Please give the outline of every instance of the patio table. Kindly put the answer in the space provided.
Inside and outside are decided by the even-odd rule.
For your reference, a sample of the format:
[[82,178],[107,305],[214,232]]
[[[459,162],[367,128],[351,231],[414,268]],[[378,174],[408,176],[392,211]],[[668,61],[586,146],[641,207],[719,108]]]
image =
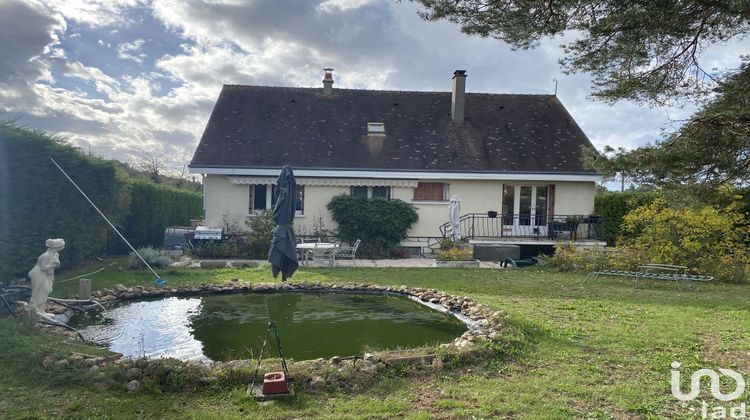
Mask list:
[[[310,251],[317,249],[324,250],[329,250],[337,248],[338,244],[333,243],[319,242],[304,242],[296,245],[296,249],[301,251],[303,256],[303,264],[307,266],[309,261],[308,256]],[[334,259],[332,265],[336,266],[335,265],[335,252],[334,255]]]

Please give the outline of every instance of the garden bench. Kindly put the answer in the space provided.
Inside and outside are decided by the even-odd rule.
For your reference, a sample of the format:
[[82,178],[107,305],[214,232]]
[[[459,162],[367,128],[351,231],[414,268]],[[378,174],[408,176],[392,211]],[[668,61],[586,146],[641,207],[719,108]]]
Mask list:
[[681,281],[687,282],[689,289],[693,289],[693,281],[708,282],[713,280],[712,276],[691,275],[687,273],[687,267],[683,266],[663,264],[646,264],[638,267],[639,271],[631,271],[607,269],[591,272],[587,274],[587,278],[592,276],[595,280],[599,275],[608,276],[613,276],[632,277],[635,281],[635,287],[637,288],[642,280],[659,280],[674,281],[679,290]]

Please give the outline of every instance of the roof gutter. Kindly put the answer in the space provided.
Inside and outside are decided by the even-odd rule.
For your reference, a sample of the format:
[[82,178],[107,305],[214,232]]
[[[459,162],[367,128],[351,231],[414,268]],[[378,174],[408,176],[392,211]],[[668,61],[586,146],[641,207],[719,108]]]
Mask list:
[[[490,180],[513,181],[573,181],[600,182],[602,178],[601,174],[591,173],[559,173],[489,172],[449,172],[427,171],[401,171],[367,170],[312,169],[294,169],[295,176],[302,177],[347,178],[403,179],[420,180]],[[280,168],[242,168],[220,167],[189,166],[189,172],[212,175],[276,176],[280,173]]]

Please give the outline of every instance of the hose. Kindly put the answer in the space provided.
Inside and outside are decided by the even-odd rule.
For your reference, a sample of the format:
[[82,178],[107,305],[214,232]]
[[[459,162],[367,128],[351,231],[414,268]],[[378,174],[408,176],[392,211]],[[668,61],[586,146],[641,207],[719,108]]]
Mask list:
[[94,272],[88,273],[78,276],[63,280],[59,280],[54,283],[61,283],[74,280],[88,276],[98,273],[111,266],[117,263],[118,262],[114,262],[106,266],[102,267]]
[[74,331],[78,336],[81,340],[82,342],[86,342],[85,338],[83,336],[79,331],[72,327],[66,324],[56,321],[40,320],[36,321],[42,324],[62,327],[71,331]]
[[6,299],[2,294],[0,294],[0,298],[8,310],[11,315],[15,318],[17,318],[17,313],[16,315],[15,311],[10,305]]

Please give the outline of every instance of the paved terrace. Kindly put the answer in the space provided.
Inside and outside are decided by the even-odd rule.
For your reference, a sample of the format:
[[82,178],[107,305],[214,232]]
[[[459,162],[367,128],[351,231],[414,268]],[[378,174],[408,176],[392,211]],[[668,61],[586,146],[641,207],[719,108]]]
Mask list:
[[[432,268],[432,259],[422,258],[405,258],[403,259],[386,259],[372,260],[368,259],[346,260],[337,260],[334,268],[357,267],[392,267],[415,268]],[[239,267],[256,266],[260,264],[268,264],[265,260],[243,260],[237,259],[233,260],[229,259],[225,260],[193,260],[187,259],[173,264],[173,266],[185,266],[197,268],[204,267]],[[331,267],[328,263],[321,261],[312,261],[306,266],[301,264],[301,268],[310,267]],[[497,262],[486,262],[482,261],[479,268],[495,269],[502,268]]]

